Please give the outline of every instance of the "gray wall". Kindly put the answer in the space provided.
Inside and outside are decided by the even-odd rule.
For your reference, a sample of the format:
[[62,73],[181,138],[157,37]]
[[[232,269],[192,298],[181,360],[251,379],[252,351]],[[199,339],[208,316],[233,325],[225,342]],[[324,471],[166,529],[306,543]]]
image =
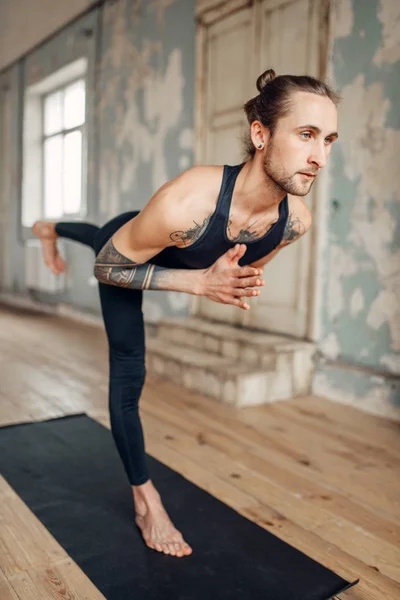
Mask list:
[[[328,76],[344,97],[340,111],[339,138],[331,158],[327,201],[321,222],[314,224],[325,231],[319,282],[321,301],[317,316],[320,323],[319,361],[314,381],[313,392],[389,415],[399,401],[398,380],[400,366],[399,267],[400,263],[399,226],[400,171],[398,167],[400,144],[400,44],[396,30],[400,4],[395,0],[335,0],[331,24],[331,47]],[[195,29],[194,0],[121,0],[114,2],[108,0],[102,9],[94,10],[0,75],[0,98],[2,118],[0,122],[0,187],[2,201],[0,205],[1,282],[3,290],[24,294],[23,244],[19,225],[20,131],[20,106],[24,85],[34,82],[83,53],[89,58],[88,87],[92,100],[88,112],[89,142],[88,218],[100,225],[120,211],[141,208],[160,185],[193,164],[194,62]],[[70,268],[70,287],[63,299],[76,307],[98,312],[97,290],[91,283],[93,257],[90,250],[71,243],[66,250]],[[147,321],[155,321],[163,315],[186,314],[189,297],[182,294],[152,292],[145,295],[145,313]]]
[[[20,106],[24,87],[32,84],[80,56],[88,57],[88,199],[88,220],[100,225],[120,212],[142,208],[158,187],[193,164],[194,49],[195,39],[194,0],[179,0],[150,2],[129,0],[118,0],[93,10],[19,61],[0,76],[0,84],[3,121],[2,148],[5,153],[1,171],[2,190],[2,228],[4,232],[2,254],[2,290],[24,294],[24,262],[22,233],[19,226],[20,202],[19,198],[21,114]],[[58,298],[79,308],[97,312],[99,308],[96,284],[92,277],[93,257],[90,249],[67,242],[66,256],[69,266],[69,291]],[[149,292],[145,300],[145,316],[148,321],[155,321],[163,315],[186,314],[189,298],[182,294]]]
[[[175,0],[175,2],[157,3],[123,2],[105,5],[101,46],[100,76],[97,112],[99,127],[99,177],[98,204],[100,221],[104,222],[120,212],[142,208],[161,185],[193,164],[194,91],[195,66],[194,61],[195,37],[194,0]],[[144,299],[145,317],[147,321],[156,321],[163,315],[186,314],[190,296],[170,292],[161,294],[155,291],[146,293]]]
[[334,39],[330,68],[331,79],[344,97],[339,112],[339,140],[333,151],[330,169],[330,195],[326,226],[325,265],[323,280],[323,300],[321,310],[322,330],[321,353],[333,363],[321,365],[315,381],[315,391],[333,397],[371,406],[400,404],[398,382],[386,375],[400,375],[400,260],[399,229],[400,172],[399,165],[400,143],[400,41],[396,27],[400,17],[400,4],[395,0],[341,0],[336,3],[332,34]]

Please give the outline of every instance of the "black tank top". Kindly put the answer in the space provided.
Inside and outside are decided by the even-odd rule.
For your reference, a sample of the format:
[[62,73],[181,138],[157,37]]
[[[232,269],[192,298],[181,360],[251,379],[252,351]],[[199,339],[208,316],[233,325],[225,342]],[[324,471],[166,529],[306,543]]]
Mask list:
[[[238,242],[231,241],[227,236],[228,221],[230,212],[231,201],[235,183],[238,175],[244,163],[236,166],[224,166],[222,182],[216,208],[204,232],[192,245],[184,248],[178,248],[174,246],[168,247],[152,258],[149,262],[167,268],[202,269],[210,266],[222,255]],[[278,246],[282,239],[288,216],[288,199],[286,195],[279,205],[279,219],[264,236],[255,240],[245,242],[248,249],[238,264],[243,265],[250,264],[269,254]]]

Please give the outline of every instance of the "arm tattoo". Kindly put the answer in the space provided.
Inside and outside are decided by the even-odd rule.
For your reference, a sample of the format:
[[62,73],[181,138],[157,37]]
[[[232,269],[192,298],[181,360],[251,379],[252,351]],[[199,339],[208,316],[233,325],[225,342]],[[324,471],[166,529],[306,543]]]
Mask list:
[[282,239],[282,243],[284,241],[288,243],[295,241],[302,235],[304,234],[306,230],[304,224],[300,220],[294,213],[290,213],[286,224]]
[[187,246],[197,241],[204,232],[208,225],[210,221],[212,213],[206,217],[201,225],[193,221],[195,225],[194,227],[185,231],[179,230],[174,232],[170,234],[170,239],[174,242],[183,244],[183,246]]
[[133,261],[119,253],[110,239],[105,245],[97,256],[94,269],[94,273],[99,282],[116,286],[134,289],[160,289],[160,284],[167,269],[153,265],[148,263],[140,264]]

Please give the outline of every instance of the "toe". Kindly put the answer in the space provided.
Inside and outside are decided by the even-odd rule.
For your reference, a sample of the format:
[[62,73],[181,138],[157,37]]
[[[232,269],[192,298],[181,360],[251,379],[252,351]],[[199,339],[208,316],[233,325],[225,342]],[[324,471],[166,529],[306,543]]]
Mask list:
[[175,551],[177,556],[182,557],[183,555],[183,551],[182,544],[180,543],[175,543],[174,545]]
[[163,547],[161,543],[157,542],[154,544],[154,548],[159,552],[163,552]]
[[175,556],[176,554],[175,544],[171,543],[168,544],[169,554]]
[[163,543],[162,546],[162,551],[166,554],[171,554],[169,546],[167,543]]
[[55,263],[60,272],[64,270],[66,265],[64,260],[61,256],[61,255],[57,253],[55,261]]
[[145,544],[151,549],[155,550],[154,544],[150,541],[149,540],[145,540]]

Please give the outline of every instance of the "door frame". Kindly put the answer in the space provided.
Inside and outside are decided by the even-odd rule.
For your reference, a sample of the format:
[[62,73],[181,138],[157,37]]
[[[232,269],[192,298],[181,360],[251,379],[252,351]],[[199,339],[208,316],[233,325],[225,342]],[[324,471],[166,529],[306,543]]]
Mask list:
[[[207,66],[207,28],[218,21],[240,10],[253,6],[254,56],[260,57],[261,31],[261,13],[266,7],[272,9],[282,4],[282,0],[196,0],[196,45],[195,76],[195,164],[202,164],[205,148],[205,134],[204,119],[206,98]],[[307,235],[311,235],[307,297],[306,339],[315,342],[319,340],[321,328],[320,318],[322,262],[321,257],[324,246],[324,232],[326,228],[326,213],[329,201],[329,166],[319,177],[314,187],[311,199],[311,209],[313,217],[313,225]],[[315,11],[315,30],[317,37],[318,54],[315,65],[316,77],[325,81],[328,73],[329,55],[331,47],[331,22],[334,0],[310,0],[310,5]],[[193,296],[190,303],[190,316],[199,317],[201,297]],[[287,5],[296,0],[287,0]],[[259,67],[255,57],[255,66]]]

